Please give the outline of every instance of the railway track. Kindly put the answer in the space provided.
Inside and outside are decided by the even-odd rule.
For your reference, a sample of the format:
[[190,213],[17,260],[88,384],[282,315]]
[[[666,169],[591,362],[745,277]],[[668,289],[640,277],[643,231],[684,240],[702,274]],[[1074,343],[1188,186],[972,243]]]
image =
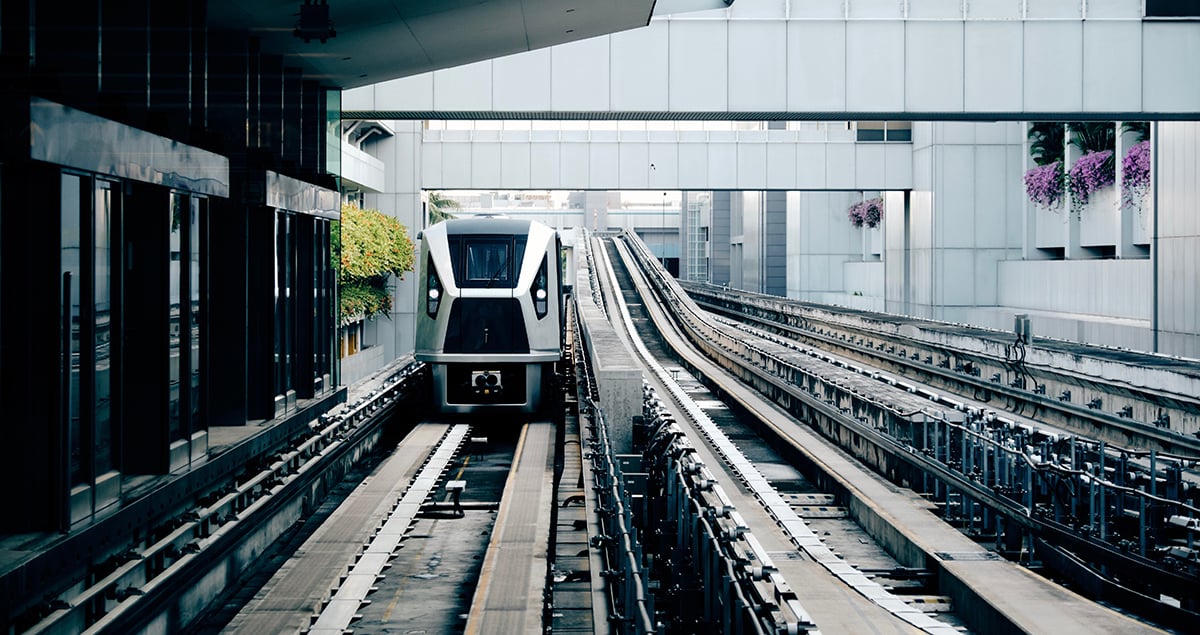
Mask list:
[[[622,322],[650,377],[644,415],[650,431],[642,468],[651,474],[648,497],[653,530],[646,547],[658,564],[656,574],[680,589],[659,599],[660,612],[677,628],[712,628],[730,632],[822,632],[933,633],[961,633],[945,598],[936,598],[921,584],[922,575],[902,567],[849,519],[843,508],[736,421],[738,416],[671,362],[659,362],[666,352],[640,340],[647,335],[639,325],[649,321],[627,281],[619,284],[614,276],[609,286],[614,299],[608,302],[615,322]],[[688,545],[679,551],[690,553],[704,582],[686,583],[675,542]],[[710,581],[711,571],[725,569],[750,572],[745,578],[730,572],[719,586]],[[698,535],[722,536],[718,546],[696,539]],[[705,528],[673,533],[672,527],[684,525],[688,524]],[[854,562],[876,574],[870,579],[848,563]],[[752,607],[754,618],[739,615],[735,607]],[[907,588],[908,597],[893,595],[891,588]],[[813,518],[801,519],[793,508],[805,509]],[[854,576],[849,583],[837,575]]]
[[230,633],[307,632],[314,635],[343,633],[353,629],[386,630],[417,622],[436,632],[542,632],[548,565],[548,543],[554,486],[555,424],[544,421],[512,426],[520,435],[498,429],[504,422],[496,421],[488,438],[473,434],[466,423],[421,422],[276,574],[222,632]]
[[[792,410],[804,420],[811,421],[828,436],[843,442],[846,447],[884,473],[896,476],[896,465],[925,458],[890,438],[873,438],[879,426],[863,420],[863,410],[853,401],[873,392],[869,376],[864,382],[862,373],[839,367],[840,378],[824,384],[806,372],[802,373],[780,361],[772,361],[766,353],[770,343],[761,343],[748,334],[724,334],[709,320],[689,318],[685,315],[678,319],[682,332],[693,330],[691,337],[715,359],[722,359],[721,365],[767,394],[782,407]],[[944,553],[945,558],[936,554],[937,546],[924,544],[930,569],[944,571],[965,565],[948,563],[965,554]],[[965,491],[972,493],[970,478],[958,483],[951,475],[932,470],[934,474],[955,486],[966,501]],[[903,389],[897,397],[908,401],[905,410],[921,412],[923,406],[918,401],[923,398]],[[686,298],[670,295],[669,304],[684,314],[688,311]],[[1012,520],[1030,522],[1031,513],[1024,511],[1013,514]],[[785,437],[795,434],[788,425],[772,424]],[[701,374],[709,381],[720,371],[708,369]],[[813,443],[814,438],[786,441],[792,444]],[[920,568],[925,560],[919,559],[911,564]],[[1020,615],[1024,610],[1014,606],[1014,615]],[[1094,616],[1087,619],[1103,621],[1108,618]]]
[[252,462],[231,481],[196,496],[194,504],[157,526],[131,528],[128,548],[119,555],[91,565],[88,578],[46,599],[46,612],[23,633],[130,633],[150,629],[181,630],[200,614],[201,608],[221,592],[224,576],[236,576],[248,568],[263,546],[272,542],[297,520],[307,514],[380,439],[396,404],[421,386],[421,365],[412,364],[395,370],[367,394],[313,421],[302,434],[284,441],[278,451]]
[[851,310],[840,311],[776,297],[735,291],[683,281],[679,285],[704,309],[779,334],[794,342],[901,375],[939,391],[990,403],[990,408],[1033,417],[1076,434],[1140,451],[1151,450],[1193,459],[1200,457],[1200,367],[1185,360],[1119,349],[1086,346],[1066,341],[1028,338],[992,330]]

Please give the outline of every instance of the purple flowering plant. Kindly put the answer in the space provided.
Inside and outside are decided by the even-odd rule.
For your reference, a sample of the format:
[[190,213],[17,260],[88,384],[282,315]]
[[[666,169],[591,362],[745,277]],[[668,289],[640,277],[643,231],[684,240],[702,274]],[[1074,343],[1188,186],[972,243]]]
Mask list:
[[1064,174],[1061,161],[1056,161],[1050,164],[1034,167],[1025,173],[1024,180],[1028,198],[1037,206],[1049,210],[1055,210],[1061,206],[1064,193]]
[[872,228],[876,227],[882,219],[883,211],[883,202],[881,197],[857,203],[851,206],[848,211],[847,215],[852,225],[856,227],[861,227],[865,224],[867,227]]
[[1140,209],[1140,205],[1150,185],[1150,141],[1143,141],[1131,147],[1122,160],[1122,203],[1124,207]]
[[1071,208],[1074,213],[1078,214],[1088,203],[1093,193],[1104,187],[1111,185],[1115,182],[1115,167],[1113,157],[1113,151],[1109,150],[1094,152],[1089,152],[1078,159],[1069,172],[1067,179],[1071,197]]

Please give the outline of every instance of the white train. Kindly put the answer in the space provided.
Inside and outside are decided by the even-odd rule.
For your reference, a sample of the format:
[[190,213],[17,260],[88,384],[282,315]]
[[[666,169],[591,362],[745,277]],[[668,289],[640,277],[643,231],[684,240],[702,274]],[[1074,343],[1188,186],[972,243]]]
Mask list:
[[531,413],[538,411],[551,394],[556,364],[561,360],[564,323],[561,248],[556,230],[538,222],[496,217],[447,220],[426,229],[419,238],[421,265],[419,305],[417,312],[415,358],[430,364],[433,381],[433,406],[441,413],[469,413],[488,411]]

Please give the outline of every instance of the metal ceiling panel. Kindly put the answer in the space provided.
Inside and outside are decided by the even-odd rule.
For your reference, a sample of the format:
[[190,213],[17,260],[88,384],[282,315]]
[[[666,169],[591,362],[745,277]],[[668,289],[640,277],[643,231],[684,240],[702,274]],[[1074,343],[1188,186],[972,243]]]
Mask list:
[[308,76],[335,87],[351,88],[646,25],[654,8],[654,0],[327,0],[334,34],[323,43],[315,38],[306,43],[294,34],[304,0],[211,0],[208,4],[208,27],[217,30],[245,31],[259,39],[263,53],[283,56],[285,65],[303,68]]

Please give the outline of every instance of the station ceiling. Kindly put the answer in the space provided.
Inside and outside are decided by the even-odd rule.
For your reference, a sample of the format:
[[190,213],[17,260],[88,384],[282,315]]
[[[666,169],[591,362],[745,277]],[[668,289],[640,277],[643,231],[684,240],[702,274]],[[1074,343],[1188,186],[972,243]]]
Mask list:
[[[214,29],[247,31],[260,40],[262,52],[284,56],[285,65],[303,68],[307,78],[316,79],[331,87],[350,88],[644,26],[649,22],[656,0],[325,0],[332,34],[323,43],[317,35],[326,33],[324,20],[301,22],[301,14],[321,16],[323,9],[304,9],[306,4],[319,5],[323,0],[209,0],[206,24]],[[305,26],[303,34],[311,36],[307,43],[296,31]]]

